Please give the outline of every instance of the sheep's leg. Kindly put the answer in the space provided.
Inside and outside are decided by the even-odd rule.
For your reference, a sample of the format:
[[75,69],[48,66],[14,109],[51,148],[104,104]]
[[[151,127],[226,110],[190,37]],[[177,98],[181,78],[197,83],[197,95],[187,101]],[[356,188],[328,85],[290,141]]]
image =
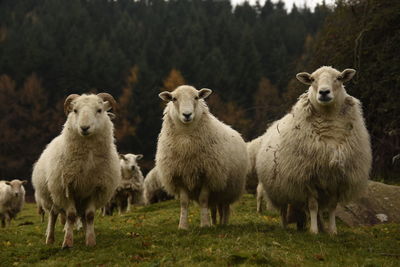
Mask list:
[[128,197],[127,200],[127,207],[126,211],[129,212],[131,211],[131,206],[133,202],[134,196],[133,198],[133,193],[131,192]]
[[310,214],[310,221],[311,223],[310,228],[310,232],[313,234],[318,234],[318,203],[316,199],[312,197],[310,197],[308,201],[308,206]]
[[213,225],[217,225],[217,208],[218,207],[214,206],[210,208],[211,212],[212,223]]
[[11,215],[7,212],[6,211],[5,216],[6,226],[10,226],[11,224]]
[[95,246],[96,244],[96,239],[94,229],[94,224],[95,210],[95,206],[91,203],[86,210],[85,214],[86,228],[86,245],[89,246]]
[[41,217],[41,221],[43,224],[44,221],[45,213],[44,209],[40,206],[38,206],[38,213]]
[[64,227],[66,223],[66,216],[65,212],[61,212],[60,217],[60,222]]
[[4,228],[5,228],[6,224],[5,223],[5,219],[4,215],[1,219],[1,227]]
[[328,231],[330,235],[335,235],[337,234],[336,219],[335,220],[336,214],[336,204],[332,207],[330,207],[329,212],[329,222]]
[[48,224],[46,232],[46,244],[53,244],[55,239],[55,233],[54,235],[56,220],[57,222],[58,212],[55,211],[54,208],[51,208],[48,218]]
[[74,205],[70,205],[70,206],[66,211],[66,220],[65,231],[64,240],[62,246],[62,248],[69,248],[73,246],[73,233],[74,227],[77,217],[77,213],[75,208]]
[[325,224],[324,223],[323,212],[320,210],[319,209],[318,216],[318,226],[319,232],[326,232]]
[[287,221],[287,211],[288,205],[286,204],[287,205],[283,205],[280,210],[281,220],[281,224],[284,229],[288,228],[287,227],[288,222]]
[[199,199],[201,219],[200,227],[208,227],[210,226],[209,211],[208,207],[209,191],[206,187],[202,187],[201,191],[200,192]]
[[259,183],[257,187],[257,212],[259,213],[263,212],[263,197],[264,197],[263,193],[262,184]]
[[222,224],[224,217],[224,212],[223,205],[221,204],[218,205],[219,220],[220,224]]
[[189,198],[188,194],[185,189],[180,189],[180,204],[181,208],[180,215],[179,227],[177,228],[187,230],[188,228],[188,214]]
[[230,205],[228,204],[224,205],[223,206],[223,221],[222,219],[221,224],[226,225],[228,224],[230,215]]

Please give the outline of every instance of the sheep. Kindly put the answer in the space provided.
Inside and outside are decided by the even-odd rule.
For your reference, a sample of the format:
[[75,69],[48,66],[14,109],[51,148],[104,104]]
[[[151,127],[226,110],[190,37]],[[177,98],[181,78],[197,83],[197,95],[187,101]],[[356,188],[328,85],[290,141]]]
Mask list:
[[[136,204],[142,204],[143,186],[144,178],[139,165],[137,161],[143,158],[143,154],[134,155],[136,154],[126,154],[124,155],[120,154],[121,173],[122,175],[121,185],[122,189],[127,189],[128,191],[127,202],[126,200],[127,211],[131,211],[131,205],[135,203]],[[120,205],[120,210],[122,208]]]
[[246,143],[247,149],[249,156],[249,163],[250,161],[249,170],[246,180],[246,189],[248,193],[251,192],[252,194],[257,186],[258,182],[258,180],[256,170],[255,168],[256,156],[260,147],[261,143],[261,136],[251,141]]
[[11,222],[12,219],[16,218],[17,214],[21,211],[25,202],[25,190],[23,185],[27,183],[26,179],[22,181],[17,179],[10,181],[0,181],[0,215],[1,223],[2,227],[4,227]]
[[293,205],[294,209],[308,210],[310,218],[310,233],[318,234],[318,215],[322,210],[327,210],[329,214],[329,221],[328,232],[333,235],[337,233],[335,214],[337,203],[347,202],[360,196],[366,189],[372,162],[370,139],[364,120],[360,101],[348,94],[342,84],[352,79],[356,71],[352,69],[345,69],[342,73],[331,67],[324,66],[309,74],[305,72],[295,75],[299,81],[310,86],[307,92],[301,95],[291,111],[281,119],[273,123],[262,137],[261,148],[257,156],[256,166],[257,174],[273,204],[280,209],[282,224],[286,228],[287,220],[287,210],[288,204]]
[[264,203],[268,211],[273,209],[273,208],[264,189],[257,176],[256,167],[256,157],[259,151],[261,144],[262,136],[259,137],[255,139],[254,138],[251,142],[247,142],[246,144],[249,157],[249,169],[246,180],[246,188],[253,187],[257,184],[256,190],[257,208],[257,212],[260,213],[263,211]]
[[131,204],[142,204],[143,186],[143,182],[144,178],[137,161],[144,157],[142,154],[134,155],[136,154],[120,154],[121,176],[121,181],[116,190],[111,200],[102,208],[102,212],[103,216],[108,215],[112,215],[114,208],[117,208],[120,215],[124,211],[131,211]]
[[60,135],[53,139],[43,152],[34,166],[32,180],[35,190],[36,201],[40,203],[41,207],[49,211],[48,225],[46,233],[46,244],[54,243],[54,227],[59,213],[66,215],[65,233],[62,248],[68,248],[73,246],[73,228],[77,218],[81,218],[86,234],[86,246],[92,246],[96,244],[94,225],[95,210],[104,206],[111,198],[121,178],[121,173],[118,154],[114,143],[113,124],[107,112],[111,109],[116,107],[116,102],[110,94],[102,93],[98,94],[69,95],[64,102],[64,109],[67,119]]
[[190,199],[198,202],[200,206],[201,227],[210,226],[208,207],[211,211],[212,222],[215,226],[217,220],[217,207],[220,217],[220,224],[228,224],[231,204],[240,198],[244,190],[245,180],[249,163],[248,154],[246,150],[246,145],[240,134],[227,125],[223,123],[211,114],[204,100],[208,96],[213,92],[209,89],[198,90],[191,86],[183,85],[170,92],[165,91],[159,94],[160,98],[168,102],[164,111],[162,127],[158,140],[156,155],[156,167],[162,183],[166,191],[172,195],[179,196],[181,209],[179,225],[179,229],[188,229],[188,207]]
[[164,201],[173,198],[167,194],[161,182],[156,168],[153,168],[146,176],[146,177],[144,181],[144,187],[143,194],[144,204],[147,205],[158,202]]

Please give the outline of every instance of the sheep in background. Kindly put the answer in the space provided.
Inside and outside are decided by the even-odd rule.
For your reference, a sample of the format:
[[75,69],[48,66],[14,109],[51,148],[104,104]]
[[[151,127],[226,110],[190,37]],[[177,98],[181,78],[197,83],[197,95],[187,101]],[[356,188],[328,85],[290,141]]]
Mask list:
[[114,128],[107,111],[116,106],[116,102],[112,96],[106,93],[95,95],[80,95],[72,94],[67,97],[64,104],[64,109],[67,119],[61,134],[48,145],[34,166],[32,181],[36,191],[35,195],[36,199],[49,213],[46,244],[54,243],[54,228],[57,217],[60,212],[66,215],[66,227],[62,248],[73,247],[73,230],[77,217],[81,218],[86,234],[86,245],[92,246],[96,244],[94,228],[94,222],[95,210],[104,206],[111,198],[121,178],[121,173],[118,155],[114,142]]
[[168,195],[163,186],[161,182],[156,168],[153,168],[146,176],[145,180],[144,181],[144,187],[143,194],[144,204],[147,205],[167,200],[172,199],[172,197]]
[[271,211],[273,208],[271,203],[262,185],[259,181],[257,174],[256,165],[256,158],[258,153],[261,146],[262,136],[259,137],[255,139],[254,138],[251,142],[247,142],[246,144],[249,157],[249,168],[246,180],[246,184],[247,184],[246,188],[252,187],[257,184],[256,190],[257,208],[257,212],[260,213],[262,212],[265,206],[267,210]]
[[144,180],[143,175],[137,161],[143,158],[142,154],[134,155],[136,154],[120,154],[121,180],[111,200],[102,208],[102,212],[103,216],[108,215],[112,215],[115,208],[117,208],[120,215],[125,211],[130,211],[133,204],[143,204],[143,184]]
[[179,195],[181,207],[179,229],[188,229],[188,207],[190,199],[198,201],[201,211],[201,227],[210,226],[208,209],[211,208],[212,222],[216,225],[217,208],[219,213],[221,224],[228,224],[231,204],[240,198],[244,190],[245,182],[249,161],[245,143],[239,133],[217,119],[209,111],[204,99],[212,93],[210,89],[197,90],[193,87],[185,85],[177,88],[172,92],[163,92],[159,94],[160,98],[168,103],[164,111],[162,128],[158,140],[156,156],[156,167],[163,185],[167,192],[172,195]]
[[289,203],[296,209],[308,210],[311,222],[310,233],[318,234],[318,212],[328,209],[329,215],[329,234],[337,234],[335,216],[336,204],[354,199],[364,192],[367,185],[372,159],[369,134],[365,126],[360,101],[347,94],[343,84],[352,79],[356,71],[348,68],[342,72],[330,67],[321,67],[312,74],[300,73],[296,76],[298,80],[310,86],[307,92],[301,95],[289,114],[272,124],[263,136],[261,148],[257,156],[256,168],[258,176],[273,204],[280,209],[283,227],[287,225],[287,207]]
[[127,190],[127,196],[126,205],[122,202],[119,208],[120,211],[125,205],[127,211],[131,211],[131,204],[142,204],[143,200],[142,198],[143,192],[143,186],[144,178],[139,165],[137,161],[143,158],[143,154],[134,155],[136,154],[126,154],[124,155],[120,154],[121,174],[121,179],[122,177],[121,183],[119,187],[121,187],[122,191]]
[[257,193],[256,189],[258,184],[258,179],[255,166],[256,161],[256,157],[261,145],[261,136],[257,138],[256,138],[251,141],[246,143],[247,150],[249,155],[249,162],[250,162],[249,166],[249,170],[246,179],[246,189],[248,193]]
[[22,181],[17,179],[10,181],[0,181],[0,214],[1,224],[4,228],[7,224],[9,225],[12,219],[16,218],[17,214],[21,211],[25,202],[25,190],[23,185],[27,183],[26,179]]

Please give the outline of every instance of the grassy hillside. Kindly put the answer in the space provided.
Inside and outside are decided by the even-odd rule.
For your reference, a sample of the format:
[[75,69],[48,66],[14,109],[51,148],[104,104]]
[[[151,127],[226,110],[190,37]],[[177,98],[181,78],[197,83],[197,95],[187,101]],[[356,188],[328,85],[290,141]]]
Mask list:
[[270,213],[262,215],[255,214],[255,197],[247,195],[235,205],[230,225],[225,227],[212,227],[208,229],[199,228],[199,209],[192,204],[190,212],[190,220],[191,226],[189,231],[181,231],[177,229],[179,213],[179,203],[174,200],[146,207],[139,207],[130,213],[120,216],[104,217],[98,216],[96,220],[97,244],[95,248],[84,247],[84,236],[82,232],[78,232],[75,237],[75,247],[68,250],[61,250],[62,228],[58,222],[56,230],[56,243],[52,246],[45,246],[44,241],[45,223],[40,223],[34,204],[27,204],[17,220],[13,222],[10,228],[0,229],[0,266],[22,266],[27,265],[48,266],[170,266],[225,266],[229,265],[310,266],[398,266],[400,259],[400,226],[395,224],[370,227],[362,227],[351,229],[339,223],[339,233],[336,238],[325,234],[313,236],[307,233],[299,233],[293,228],[286,231],[280,228],[278,215]]

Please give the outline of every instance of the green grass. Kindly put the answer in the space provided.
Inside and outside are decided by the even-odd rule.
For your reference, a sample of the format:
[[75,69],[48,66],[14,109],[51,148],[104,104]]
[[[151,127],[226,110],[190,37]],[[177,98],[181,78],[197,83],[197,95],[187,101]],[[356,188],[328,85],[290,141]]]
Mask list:
[[230,226],[203,229],[199,227],[199,208],[191,204],[190,215],[190,231],[178,230],[179,204],[174,200],[145,207],[137,207],[132,212],[119,216],[105,217],[97,216],[95,223],[97,238],[97,246],[91,249],[84,245],[84,236],[82,232],[76,232],[73,249],[62,250],[61,245],[63,234],[61,225],[57,223],[55,244],[50,246],[44,244],[45,223],[41,223],[34,204],[27,204],[17,219],[9,228],[0,229],[0,266],[25,266],[29,265],[46,266],[209,266],[254,265],[281,266],[400,266],[400,224],[391,224],[368,227],[349,228],[339,222],[338,234],[335,238],[325,234],[314,236],[307,233],[297,232],[294,227],[285,231],[280,227],[278,214],[270,213],[260,215],[255,212],[255,198],[248,194],[234,206]]

